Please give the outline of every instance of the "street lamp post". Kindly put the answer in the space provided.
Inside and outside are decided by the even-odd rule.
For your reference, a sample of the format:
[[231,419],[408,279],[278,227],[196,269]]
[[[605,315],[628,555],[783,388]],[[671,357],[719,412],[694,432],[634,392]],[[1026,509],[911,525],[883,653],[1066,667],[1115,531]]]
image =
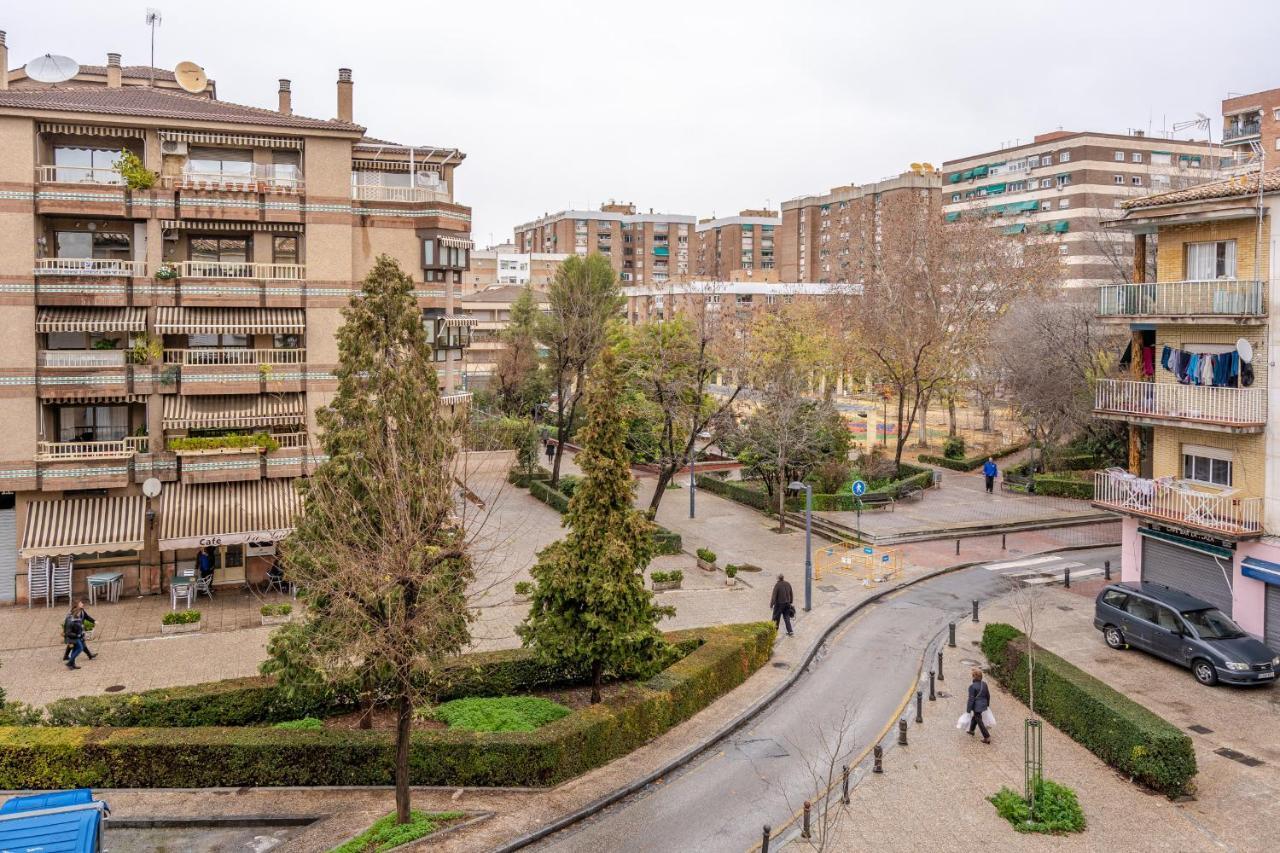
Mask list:
[[695,441],[690,443],[690,451],[688,459],[689,475],[689,519],[695,519],[695,493],[696,489],[695,472],[696,449],[694,445],[696,444],[696,436]]
[[809,484],[794,481],[789,484],[789,489],[793,491],[803,490],[806,496],[805,515],[805,564],[804,589],[805,595],[804,610],[808,613],[811,609],[812,581],[811,536],[812,488]]

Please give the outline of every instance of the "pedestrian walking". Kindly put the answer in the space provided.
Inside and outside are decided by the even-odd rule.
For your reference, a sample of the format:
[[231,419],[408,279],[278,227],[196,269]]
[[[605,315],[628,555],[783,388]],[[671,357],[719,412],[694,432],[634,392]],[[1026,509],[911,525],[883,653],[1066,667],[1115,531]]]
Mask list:
[[993,494],[994,485],[995,479],[998,473],[998,468],[992,457],[989,457],[982,468],[985,479],[985,486],[987,494]]
[[555,453],[555,443],[548,438],[545,443],[545,452],[549,466],[552,464]]
[[795,613],[793,602],[794,598],[792,587],[780,573],[773,589],[770,603],[776,628],[782,619],[785,623],[786,631],[788,636],[793,636],[793,630],[791,620]]
[[64,620],[63,633],[66,649],[64,653],[65,665],[70,669],[78,669],[76,662],[77,657],[83,652],[91,659],[95,656],[86,649],[85,642],[85,633],[84,619],[85,613],[82,602],[77,602],[69,611]]
[[989,713],[990,699],[989,687],[983,679],[982,671],[975,668],[972,672],[972,681],[969,687],[966,712],[971,715],[968,730],[969,735],[974,735],[975,727],[981,730],[984,743],[990,743],[990,734],[983,716]]

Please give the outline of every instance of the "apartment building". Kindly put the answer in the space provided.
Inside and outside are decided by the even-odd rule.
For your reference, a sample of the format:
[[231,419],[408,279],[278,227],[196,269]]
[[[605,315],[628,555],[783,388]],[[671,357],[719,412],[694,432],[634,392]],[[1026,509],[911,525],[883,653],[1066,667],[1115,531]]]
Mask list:
[[781,207],[781,227],[775,230],[777,265],[781,280],[824,283],[861,283],[870,274],[882,249],[883,223],[887,212],[906,206],[924,204],[935,208],[939,203],[941,182],[935,173],[913,171],[875,183],[837,187],[822,195],[800,197],[783,203]]
[[462,367],[464,387],[470,390],[485,388],[492,381],[500,355],[506,346],[501,337],[509,325],[512,305],[528,287],[532,287],[538,310],[545,311],[549,309],[545,288],[538,289],[530,283],[523,285],[501,284],[463,295],[459,302],[460,308],[475,324],[470,333],[470,339]]
[[564,253],[524,253],[516,251],[515,245],[509,243],[471,252],[471,266],[464,275],[464,293],[469,294],[495,286],[513,285],[519,287],[528,285],[539,291],[547,290],[561,264],[569,255]]
[[[353,115],[354,83],[350,69],[338,69],[334,120],[293,114],[289,81],[279,81],[276,111],[217,99],[211,87],[195,92],[174,87],[170,72],[121,66],[119,54],[54,86],[8,71],[7,47],[0,36],[0,324],[6,343],[0,351],[0,489],[14,493],[16,531],[0,544],[0,597],[23,600],[47,578],[45,561],[73,561],[74,594],[81,594],[89,574],[120,573],[126,593],[161,591],[174,572],[191,565],[198,548],[214,547],[217,585],[261,579],[277,541],[289,533],[299,502],[291,482],[319,464],[316,413],[334,394],[340,312],[381,253],[395,258],[414,281],[448,407],[464,407],[469,395],[456,389],[471,320],[454,313],[470,254],[470,209],[453,200],[454,172],[464,155],[450,148],[414,147],[369,137]],[[153,185],[125,180],[113,167],[124,150],[157,176]]]
[[687,275],[690,271],[690,241],[694,235],[695,217],[675,214],[653,213],[637,213],[634,203],[611,203],[601,205],[600,211],[567,210],[547,215],[516,227],[514,233],[514,243],[519,253],[566,254],[586,255],[597,252],[609,259],[620,281],[633,284],[662,283],[677,275]]
[[1280,212],[1280,169],[1122,202],[1122,216],[1109,227],[1132,237],[1133,281],[1099,287],[1101,319],[1127,326],[1131,336],[1128,376],[1097,383],[1095,416],[1129,423],[1131,436],[1128,471],[1114,470],[1096,475],[1094,504],[1123,515],[1122,573],[1124,581],[1152,581],[1175,587],[1216,605],[1246,630],[1280,649],[1280,472],[1280,423],[1269,418],[1272,396],[1280,386],[1270,368],[1274,355],[1268,327],[1280,309],[1272,283],[1278,275],[1272,226]]
[[1188,187],[1218,177],[1222,150],[1206,143],[1150,137],[1138,131],[1131,134],[1056,131],[1036,136],[1031,143],[946,161],[942,169],[943,213],[949,221],[965,215],[983,215],[1008,233],[1036,233],[1056,242],[1065,267],[1065,287],[1097,286],[1131,279],[1132,245],[1105,229],[1102,223],[1119,215],[1121,205],[1128,199]]
[[739,271],[745,271],[749,276],[755,272],[775,269],[775,230],[782,223],[777,211],[765,210],[743,210],[736,216],[698,220],[696,227],[696,245],[691,274],[699,278],[718,280],[726,280]]
[[1266,165],[1274,166],[1280,163],[1280,89],[1272,89],[1261,92],[1231,97],[1222,101],[1223,132],[1222,136],[1224,149],[1238,160],[1249,161],[1255,159],[1255,146],[1259,152],[1265,152]]

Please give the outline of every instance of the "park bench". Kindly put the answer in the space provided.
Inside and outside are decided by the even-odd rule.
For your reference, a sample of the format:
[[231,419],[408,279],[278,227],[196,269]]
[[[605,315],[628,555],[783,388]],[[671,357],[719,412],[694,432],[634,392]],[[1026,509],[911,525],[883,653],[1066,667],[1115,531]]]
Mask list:
[[1034,477],[1027,475],[1006,474],[1002,476],[1000,483],[1000,490],[1014,492],[1021,492],[1029,494],[1034,494]]
[[922,500],[925,492],[924,488],[920,486],[910,486],[901,491],[897,499],[900,501],[917,501]]
[[880,509],[886,509],[890,511],[894,509],[895,500],[890,494],[878,493],[867,493],[860,498],[863,510]]

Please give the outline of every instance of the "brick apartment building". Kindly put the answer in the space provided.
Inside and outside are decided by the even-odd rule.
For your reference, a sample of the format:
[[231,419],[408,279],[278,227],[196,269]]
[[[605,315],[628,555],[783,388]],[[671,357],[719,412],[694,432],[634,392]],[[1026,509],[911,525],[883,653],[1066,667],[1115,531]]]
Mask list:
[[691,272],[694,276],[711,279],[727,279],[737,271],[755,272],[776,269],[775,231],[782,222],[776,210],[742,210],[737,216],[703,219],[696,224],[696,245]]
[[609,203],[601,206],[599,211],[566,210],[544,216],[514,228],[514,243],[519,253],[568,254],[587,255],[596,252],[608,257],[621,282],[639,284],[662,283],[674,276],[690,274],[691,241],[694,235],[695,216],[657,213],[638,214],[634,204]]
[[[170,71],[122,66],[118,54],[54,86],[8,69],[7,48],[0,33],[0,328],[7,343],[0,355],[0,482],[15,498],[0,539],[0,599],[26,599],[30,570],[40,587],[49,562],[74,561],[73,592],[80,595],[90,574],[121,573],[125,590],[158,591],[175,571],[190,566],[199,547],[214,546],[217,584],[261,578],[275,542],[288,533],[298,502],[292,483],[320,462],[315,411],[333,398],[340,310],[381,253],[393,256],[418,285],[417,297],[433,342],[446,406],[463,406],[470,395],[455,390],[471,320],[453,314],[470,254],[470,209],[453,200],[454,172],[464,155],[451,148],[410,147],[369,137],[354,117],[352,72],[338,70],[335,120],[293,114],[288,80],[280,81],[276,111],[219,100],[212,86],[181,88]],[[128,186],[112,167],[124,148],[159,176],[153,187]],[[229,439],[210,449],[181,438],[269,433],[248,447]],[[160,480],[159,495],[143,495],[143,483]]]
[[837,187],[822,195],[806,196],[784,202],[781,207],[781,227],[775,230],[776,262],[780,280],[823,283],[860,283],[869,273],[879,250],[884,214],[896,206],[925,204],[936,207],[939,203],[941,183],[937,173],[906,172],[896,177],[869,184]]
[[1265,155],[1267,167],[1274,167],[1280,163],[1280,89],[1272,89],[1261,92],[1231,97],[1222,101],[1223,131],[1223,144],[1228,153],[1241,160],[1252,160],[1254,142]]
[[1132,242],[1104,229],[1101,223],[1120,215],[1119,205],[1130,198],[1192,186],[1219,176],[1223,151],[1206,143],[1150,137],[1138,132],[1131,134],[1056,131],[1036,136],[1031,143],[946,161],[942,169],[943,213],[949,220],[979,212],[990,217],[992,225],[1010,233],[1035,232],[1057,242],[1065,268],[1064,286],[1075,287],[1109,284],[1132,278]]

